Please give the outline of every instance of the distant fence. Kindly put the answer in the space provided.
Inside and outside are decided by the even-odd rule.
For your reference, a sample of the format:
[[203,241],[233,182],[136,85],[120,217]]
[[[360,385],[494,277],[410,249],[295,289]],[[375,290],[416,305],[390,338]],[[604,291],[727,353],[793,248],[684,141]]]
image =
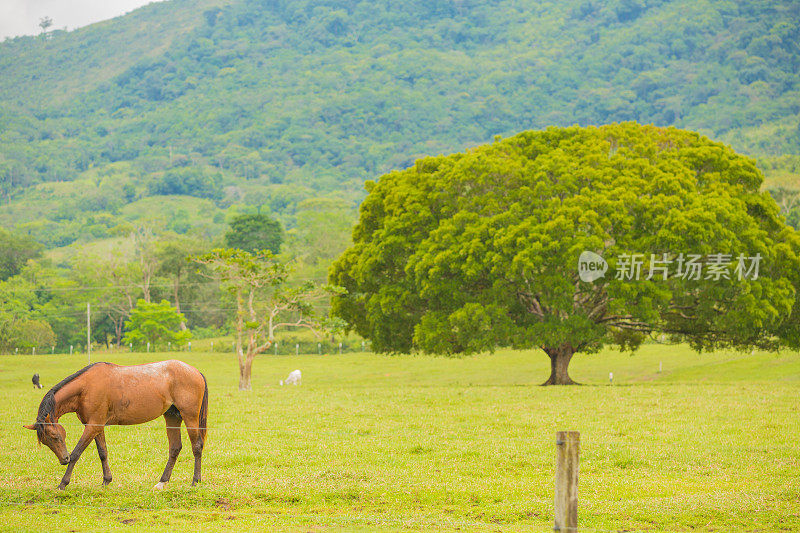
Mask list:
[[[321,339],[317,341],[302,340],[289,338],[276,342],[263,355],[330,355],[337,354],[371,352],[371,346],[368,341],[354,340],[340,340]],[[209,342],[205,340],[199,340],[200,346],[191,343],[181,346],[120,345],[112,344],[108,346],[92,344],[91,353],[102,353],[106,354],[121,352],[147,353],[152,352],[196,352],[235,353],[235,342],[228,340]],[[68,346],[20,347],[0,349],[0,355],[49,355],[53,354],[62,355],[86,354],[86,346],[81,344]]]

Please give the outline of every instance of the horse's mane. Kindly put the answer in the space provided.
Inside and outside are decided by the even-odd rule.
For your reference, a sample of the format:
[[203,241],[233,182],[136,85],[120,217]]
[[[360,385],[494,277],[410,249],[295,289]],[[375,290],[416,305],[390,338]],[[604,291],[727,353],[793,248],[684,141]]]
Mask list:
[[98,362],[91,364],[68,376],[52,387],[45,395],[40,404],[35,424],[38,439],[41,443],[43,437],[43,433],[46,417],[50,414],[51,420],[55,421],[55,393],[67,384],[78,377],[97,364],[107,364]]

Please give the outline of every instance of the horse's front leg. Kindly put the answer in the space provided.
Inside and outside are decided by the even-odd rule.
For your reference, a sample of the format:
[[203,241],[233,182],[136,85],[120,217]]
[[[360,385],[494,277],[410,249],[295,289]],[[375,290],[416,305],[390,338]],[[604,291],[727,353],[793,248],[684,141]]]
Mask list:
[[58,488],[63,490],[68,485],[70,481],[72,471],[77,461],[85,449],[102,429],[102,425],[89,424],[85,426],[84,431],[79,440],[76,446],[70,455],[70,460],[63,478]]
[[95,438],[95,441],[99,457],[101,461],[103,473],[103,485],[106,486],[112,481],[112,475],[108,464],[107,455],[107,449],[104,432],[102,428],[99,433]]

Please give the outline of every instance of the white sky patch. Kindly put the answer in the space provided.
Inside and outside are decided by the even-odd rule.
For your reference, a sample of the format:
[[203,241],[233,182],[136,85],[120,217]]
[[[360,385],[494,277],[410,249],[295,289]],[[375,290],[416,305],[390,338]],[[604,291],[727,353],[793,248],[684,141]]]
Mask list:
[[153,2],[153,0],[0,0],[0,42],[7,37],[38,34],[42,31],[38,24],[43,17],[50,17],[53,21],[53,25],[48,29],[53,30],[66,28],[72,30],[80,27],[124,14],[134,9]]

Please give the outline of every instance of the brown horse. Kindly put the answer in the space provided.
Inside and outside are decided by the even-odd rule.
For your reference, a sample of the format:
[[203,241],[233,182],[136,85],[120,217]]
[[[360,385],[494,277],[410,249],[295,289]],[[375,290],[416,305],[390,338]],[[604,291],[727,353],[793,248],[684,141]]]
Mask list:
[[[107,485],[113,479],[108,465],[104,429],[108,425],[126,425],[144,423],[163,415],[166,421],[169,446],[169,457],[163,473],[155,489],[161,489],[168,482],[181,447],[180,425],[184,420],[195,458],[193,485],[201,481],[201,457],[205,439],[208,408],[208,390],[205,378],[197,369],[181,361],[172,360],[133,366],[120,366],[109,363],[94,363],[67,377],[47,392],[40,404],[35,424],[23,426],[36,431],[39,442],[49,447],[63,465],[69,465],[58,488],[63,489],[69,484],[72,471],[82,452],[94,440],[96,444],[103,471],[103,484]],[[65,441],[66,431],[58,421],[61,416],[74,411],[85,428],[73,452],[68,454]]]

